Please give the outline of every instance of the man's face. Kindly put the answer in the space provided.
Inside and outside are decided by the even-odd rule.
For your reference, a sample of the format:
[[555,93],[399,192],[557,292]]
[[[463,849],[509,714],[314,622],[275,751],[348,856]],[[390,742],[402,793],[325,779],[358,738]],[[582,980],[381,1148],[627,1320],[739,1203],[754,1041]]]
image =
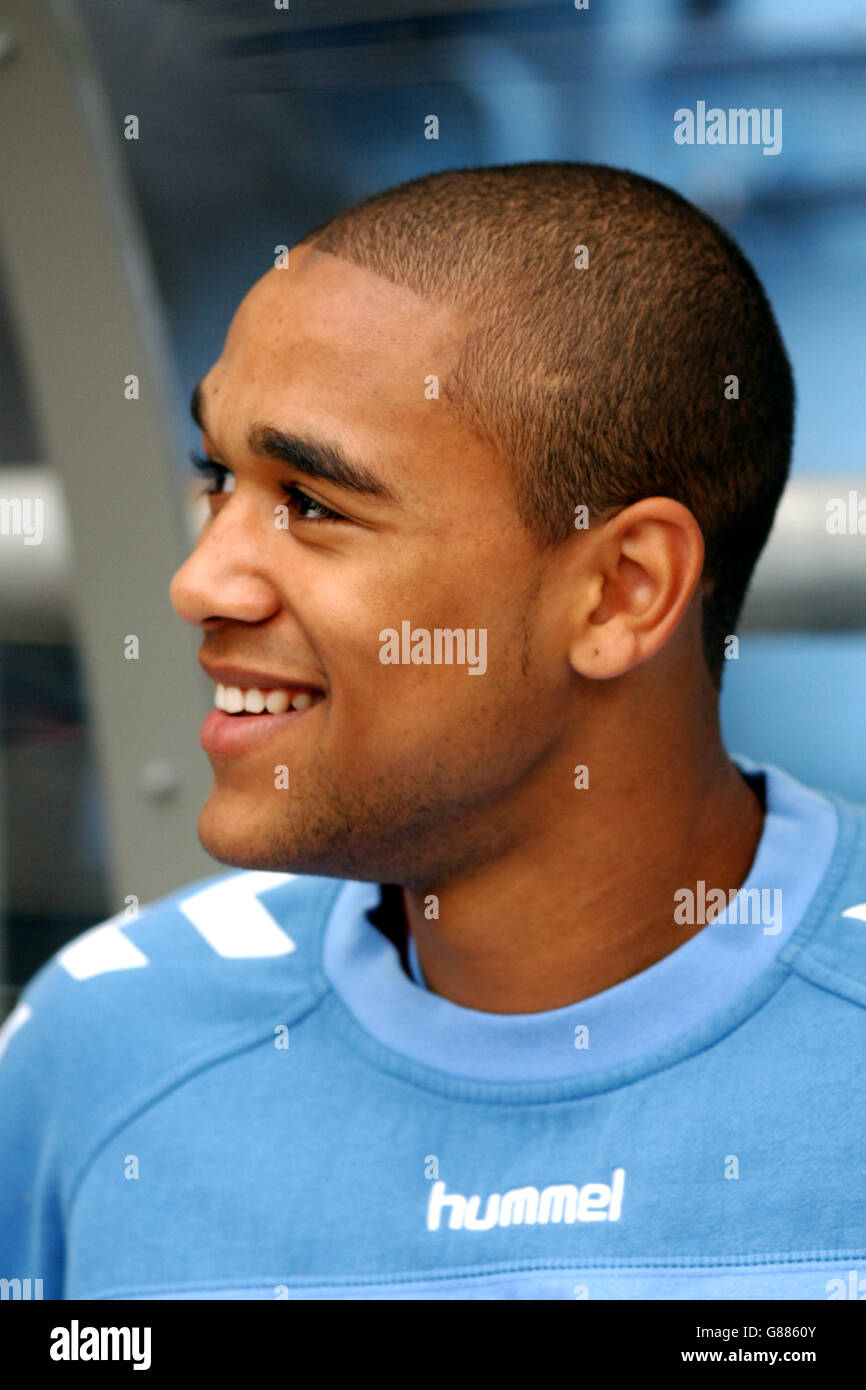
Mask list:
[[[505,465],[431,392],[430,377],[444,381],[456,362],[466,325],[457,315],[334,256],[303,247],[292,251],[289,269],[269,271],[241,302],[220,357],[202,382],[203,452],[229,469],[194,552],[172,581],[172,601],[179,615],[203,629],[202,665],[225,686],[309,691],[315,703],[287,714],[212,713],[202,733],[215,778],[198,823],[202,843],[214,857],[235,865],[424,885],[464,871],[520,843],[537,813],[538,789],[562,739],[569,671],[543,618],[544,556],[518,517],[512,480]],[[263,424],[308,443],[333,446],[373,477],[388,495],[364,492],[250,449],[250,428]],[[437,631],[463,629],[471,644],[463,664],[446,664],[447,638],[434,661],[383,663],[385,629],[403,636],[405,622],[419,657],[418,632],[427,631],[433,658]],[[481,671],[482,631],[486,633],[486,670]]]

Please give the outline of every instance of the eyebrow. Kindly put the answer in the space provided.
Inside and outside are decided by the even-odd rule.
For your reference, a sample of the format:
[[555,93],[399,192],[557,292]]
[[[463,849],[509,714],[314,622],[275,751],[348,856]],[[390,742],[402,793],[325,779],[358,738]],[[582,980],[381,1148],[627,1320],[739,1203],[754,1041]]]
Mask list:
[[[248,432],[247,445],[252,453],[294,466],[307,476],[329,482],[352,492],[396,503],[398,499],[395,493],[362,462],[351,459],[335,445],[287,433],[269,424],[254,423]],[[201,382],[191,391],[190,412],[195,423],[202,432],[207,433],[204,417]]]

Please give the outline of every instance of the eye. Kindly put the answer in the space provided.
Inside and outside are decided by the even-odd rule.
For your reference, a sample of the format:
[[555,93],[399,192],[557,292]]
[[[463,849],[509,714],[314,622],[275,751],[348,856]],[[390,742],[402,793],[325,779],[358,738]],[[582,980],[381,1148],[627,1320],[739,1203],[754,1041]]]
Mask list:
[[283,484],[283,490],[289,502],[290,507],[296,514],[296,519],[300,521],[321,522],[329,522],[346,520],[342,515],[331,509],[309,495],[296,485],[292,484]]
[[[297,521],[316,522],[329,522],[344,521],[345,517],[318,501],[295,484],[282,484],[282,489],[288,500],[289,506]],[[233,493],[235,489],[235,476],[227,466],[190,450],[189,458],[194,470],[209,482],[202,492],[206,496],[218,496]]]
[[190,450],[189,459],[195,471],[209,481],[209,485],[203,490],[206,496],[227,494],[234,491],[235,478],[228,468],[212,459],[201,456]]

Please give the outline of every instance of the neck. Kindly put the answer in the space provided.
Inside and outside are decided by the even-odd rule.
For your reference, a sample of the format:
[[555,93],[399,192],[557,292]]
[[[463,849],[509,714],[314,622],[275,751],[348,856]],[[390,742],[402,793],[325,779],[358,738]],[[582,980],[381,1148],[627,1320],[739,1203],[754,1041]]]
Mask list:
[[[404,909],[427,985],[434,992],[464,1007],[493,1013],[529,1013],[559,1008],[599,993],[650,967],[701,930],[705,923],[677,923],[675,892],[685,888],[737,890],[749,874],[763,829],[763,806],[722,746],[715,713],[686,740],[675,720],[652,741],[653,755],[640,766],[619,743],[606,737],[600,746],[617,750],[615,758],[589,757],[590,785],[586,790],[545,788],[552,798],[533,807],[523,826],[537,825],[506,853],[465,878],[416,891],[403,890]],[[438,917],[431,917],[430,894],[436,894]],[[646,749],[646,729],[639,730]]]

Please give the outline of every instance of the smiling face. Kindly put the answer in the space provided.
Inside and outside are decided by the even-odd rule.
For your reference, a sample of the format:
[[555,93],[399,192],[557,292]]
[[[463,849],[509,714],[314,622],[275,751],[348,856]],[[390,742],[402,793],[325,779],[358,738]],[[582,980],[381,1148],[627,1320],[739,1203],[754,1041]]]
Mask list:
[[[557,648],[553,620],[544,616],[545,555],[519,519],[508,468],[451,413],[445,397],[427,399],[432,374],[443,380],[456,363],[466,325],[459,316],[336,257],[303,246],[292,251],[288,270],[271,270],[249,292],[234,318],[222,354],[200,385],[203,452],[229,472],[216,471],[210,513],[195,550],[172,581],[172,601],[179,615],[203,630],[202,663],[222,686],[305,693],[313,703],[285,714],[213,713],[202,733],[215,778],[198,823],[202,843],[215,858],[237,865],[422,885],[440,881],[513,847],[538,813],[540,789],[555,764],[559,777],[572,674]],[[402,625],[431,634],[447,629],[486,634],[486,670],[471,675],[469,662],[386,664],[381,659],[386,628],[402,634]],[[345,459],[356,471],[338,476]]]

